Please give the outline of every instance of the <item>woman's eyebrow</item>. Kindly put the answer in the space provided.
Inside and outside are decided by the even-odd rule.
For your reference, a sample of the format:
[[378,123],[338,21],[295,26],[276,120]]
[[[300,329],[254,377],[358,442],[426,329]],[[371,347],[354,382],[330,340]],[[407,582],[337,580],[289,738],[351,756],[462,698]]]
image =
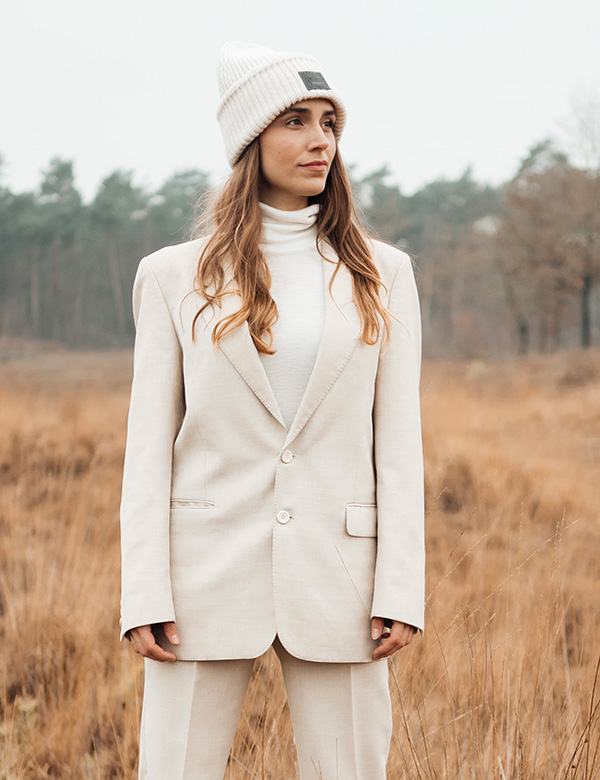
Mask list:
[[[312,109],[305,107],[290,107],[282,112],[281,116],[291,113],[312,114]],[[323,112],[321,116],[335,116],[336,114],[335,110],[331,109]]]

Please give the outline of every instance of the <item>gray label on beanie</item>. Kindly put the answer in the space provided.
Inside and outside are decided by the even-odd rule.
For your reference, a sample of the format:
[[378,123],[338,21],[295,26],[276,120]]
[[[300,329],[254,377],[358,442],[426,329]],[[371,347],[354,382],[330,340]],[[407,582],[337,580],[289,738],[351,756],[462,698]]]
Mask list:
[[300,71],[299,74],[305,86],[309,90],[318,90],[322,89],[329,90],[330,88],[322,74],[320,72],[308,71]]

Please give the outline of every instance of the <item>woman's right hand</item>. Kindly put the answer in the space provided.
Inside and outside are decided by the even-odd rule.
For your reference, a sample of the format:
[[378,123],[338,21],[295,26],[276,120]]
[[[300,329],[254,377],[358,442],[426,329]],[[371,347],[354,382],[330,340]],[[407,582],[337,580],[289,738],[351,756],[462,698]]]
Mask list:
[[[168,661],[176,661],[176,656],[172,653],[164,650],[156,641],[150,625],[145,625],[130,629],[128,633],[135,652],[144,657],[161,662]],[[165,622],[162,625],[165,636],[170,643],[175,646],[179,644],[179,639],[175,622]]]

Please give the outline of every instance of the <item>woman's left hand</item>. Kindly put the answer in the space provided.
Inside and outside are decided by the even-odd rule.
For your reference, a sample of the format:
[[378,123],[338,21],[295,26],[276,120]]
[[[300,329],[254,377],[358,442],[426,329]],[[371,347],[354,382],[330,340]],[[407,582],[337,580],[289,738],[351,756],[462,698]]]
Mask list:
[[[415,627],[399,621],[393,621],[388,637],[383,639],[381,645],[374,651],[372,656],[373,660],[378,660],[390,656],[398,650],[409,644],[417,630]],[[371,621],[371,635],[373,639],[380,639],[384,631],[384,618],[380,617],[374,617]]]

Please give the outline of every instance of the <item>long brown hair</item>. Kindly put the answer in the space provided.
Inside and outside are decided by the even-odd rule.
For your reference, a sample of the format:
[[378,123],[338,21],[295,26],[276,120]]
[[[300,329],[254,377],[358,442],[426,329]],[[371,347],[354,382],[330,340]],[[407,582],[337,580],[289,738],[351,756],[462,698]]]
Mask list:
[[[256,137],[246,149],[210,209],[210,221],[214,229],[199,258],[195,287],[207,301],[194,316],[193,327],[204,308],[219,301],[227,292],[224,288],[224,267],[229,264],[243,304],[237,312],[220,320],[213,331],[212,340],[215,347],[224,335],[247,320],[250,334],[258,351],[267,354],[276,352],[263,339],[263,334],[268,333],[271,344],[273,340],[272,326],[277,319],[277,307],[270,294],[271,277],[267,262],[261,249],[262,225],[259,196],[262,179],[258,140]],[[365,344],[374,345],[379,338],[381,326],[377,314],[383,319],[386,329],[386,345],[389,340],[390,314],[381,301],[379,289],[383,285],[367,244],[368,237],[356,214],[350,182],[338,149],[332,162],[324,191],[308,201],[321,204],[317,219],[317,249],[321,240],[326,241],[352,274],[354,299],[361,321],[360,337]],[[338,266],[328,289],[339,270]]]

